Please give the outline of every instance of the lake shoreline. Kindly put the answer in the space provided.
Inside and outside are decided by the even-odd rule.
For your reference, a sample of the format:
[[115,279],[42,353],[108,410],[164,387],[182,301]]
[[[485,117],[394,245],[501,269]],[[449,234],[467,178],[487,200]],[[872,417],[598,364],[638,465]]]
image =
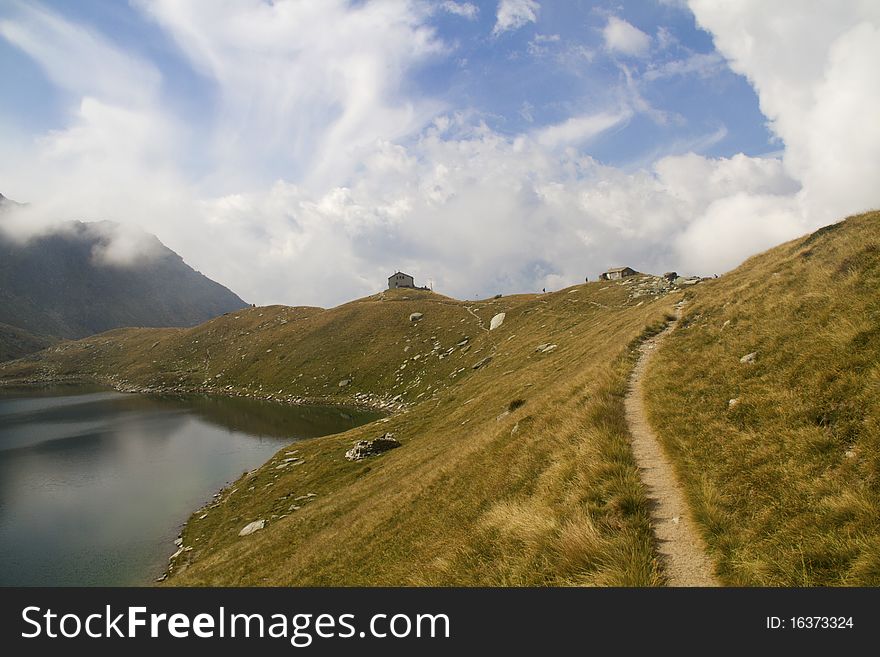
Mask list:
[[99,380],[74,375],[69,377],[57,376],[41,378],[0,379],[0,388],[33,388],[57,385],[62,386],[90,385],[101,386],[118,392],[151,395],[205,395],[266,401],[280,404],[306,407],[317,406],[334,406],[351,408],[356,410],[378,412],[386,416],[408,410],[410,405],[402,401],[368,393],[359,393],[349,396],[304,396],[257,392],[230,387],[221,388],[214,386],[146,386],[124,381],[117,381],[110,379]]
[[[0,516],[0,534],[4,551],[1,575],[8,586],[153,586],[170,565],[175,535],[179,537],[193,515],[210,508],[242,473],[258,470],[280,450],[302,440],[338,433],[387,416],[387,411],[341,403],[293,403],[286,399],[247,396],[181,387],[144,390],[71,377],[0,382],[0,397],[15,405],[38,399],[49,415],[41,418],[39,410],[8,408],[10,422],[4,425],[6,445],[0,464],[10,476],[24,465],[27,477],[8,480],[14,487],[10,504]],[[120,393],[119,399],[88,400],[80,404],[53,401],[52,397],[98,397],[103,393]],[[87,535],[112,535],[91,540],[64,533],[83,526],[93,527]],[[66,516],[75,518],[65,530],[50,529]],[[209,428],[191,436],[193,420]],[[21,412],[33,414],[34,420],[22,419]],[[65,433],[64,423],[71,423],[73,433]],[[39,573],[46,564],[53,564],[47,573]],[[18,445],[21,435],[30,441]],[[103,570],[116,570],[110,577]],[[373,419],[363,418],[366,410]]]

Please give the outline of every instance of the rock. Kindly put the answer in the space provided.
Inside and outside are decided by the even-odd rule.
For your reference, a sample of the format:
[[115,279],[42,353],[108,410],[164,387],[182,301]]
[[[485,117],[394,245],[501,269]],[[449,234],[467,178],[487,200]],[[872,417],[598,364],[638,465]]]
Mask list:
[[549,343],[543,343],[541,344],[540,344],[536,347],[535,352],[540,352],[544,350],[545,348],[549,346]]
[[549,344],[544,347],[541,351],[541,353],[550,353],[558,348],[556,344]]
[[733,398],[729,400],[728,404],[728,408],[731,409],[735,408],[740,402],[740,398]]
[[248,524],[240,530],[239,535],[241,537],[249,535],[257,531],[262,530],[265,526],[265,520],[261,519],[252,522]]
[[338,387],[346,387],[350,385],[351,383],[351,379],[344,379],[340,381],[339,380]]
[[492,317],[490,324],[490,330],[494,330],[502,325],[506,317],[506,313],[499,313]]
[[[352,461],[358,461],[390,450],[401,446],[401,443],[390,433],[386,433],[379,437],[369,440],[363,440],[359,441],[349,450],[345,454],[346,459]],[[313,494],[309,494],[308,497],[313,497]]]
[[412,322],[416,322],[422,319],[423,317],[423,313],[418,312],[414,312],[410,314],[409,319]]
[[854,458],[855,456],[855,452],[852,450],[847,450],[845,453],[845,457],[848,458]]
[[476,370],[486,365],[492,360],[492,356],[487,356],[476,363],[471,367],[475,370]]
[[757,352],[752,352],[740,358],[740,363],[747,364],[753,364],[756,360],[757,356]]
[[176,546],[179,548],[182,546],[183,540],[181,537],[178,537],[174,542],[175,546]]

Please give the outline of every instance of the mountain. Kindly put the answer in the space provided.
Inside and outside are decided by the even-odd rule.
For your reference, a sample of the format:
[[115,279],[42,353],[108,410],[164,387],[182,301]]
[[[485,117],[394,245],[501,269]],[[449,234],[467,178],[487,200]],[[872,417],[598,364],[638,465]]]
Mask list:
[[[51,233],[42,234],[25,242],[15,241],[0,229],[0,322],[23,329],[29,333],[67,338],[78,338],[123,326],[191,326],[246,305],[238,296],[190,267],[175,253],[153,236],[128,230],[110,222],[90,223],[66,222]],[[134,252],[123,254],[127,260],[121,260],[114,251],[120,243]],[[0,207],[8,207],[13,203],[4,198]]]

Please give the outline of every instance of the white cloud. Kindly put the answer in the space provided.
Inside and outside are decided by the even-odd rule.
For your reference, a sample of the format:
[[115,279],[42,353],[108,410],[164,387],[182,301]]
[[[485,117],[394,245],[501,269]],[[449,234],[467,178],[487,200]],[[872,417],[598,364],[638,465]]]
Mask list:
[[469,20],[474,20],[478,17],[479,11],[478,7],[472,3],[468,2],[456,2],[452,0],[444,0],[440,6],[441,10],[451,14],[456,15]]
[[0,36],[32,57],[55,85],[72,93],[84,96],[99,96],[112,101],[130,104],[141,104],[153,100],[161,81],[161,76],[154,66],[124,52],[100,35],[81,26],[73,24],[36,5],[11,2],[12,18],[0,20]]
[[650,64],[644,74],[644,79],[651,81],[679,76],[694,75],[703,78],[710,77],[726,69],[726,63],[721,55],[716,52],[708,53],[693,53],[683,59],[673,60],[657,64]]
[[542,56],[548,53],[551,45],[560,43],[561,39],[560,35],[556,34],[536,34],[529,42],[527,46],[527,52],[533,56]]
[[581,116],[572,117],[560,123],[542,128],[536,132],[536,141],[544,147],[553,148],[561,146],[573,146],[578,145],[624,122],[631,116],[631,112],[627,110],[618,112],[610,112]]
[[444,48],[426,22],[430,12],[427,5],[401,0],[352,4],[344,0],[269,3],[244,1],[226,3],[221,12],[212,0],[138,0],[137,5],[170,34],[192,65],[219,87],[220,118],[214,130],[213,158],[235,168],[218,176],[220,189],[228,178],[240,179],[242,168],[300,178],[305,174],[318,185],[348,175],[361,150],[378,139],[397,139],[418,131],[440,109],[436,103],[415,100],[403,92],[408,71],[424,60],[442,52]]
[[[634,171],[606,166],[587,155],[589,140],[641,111],[657,122],[676,121],[644,100],[628,75],[645,64],[620,64],[626,78],[620,108],[602,113],[585,107],[555,124],[507,136],[480,123],[479,116],[417,100],[407,85],[413,65],[449,53],[428,25],[432,9],[419,2],[346,3],[233,2],[222,12],[211,3],[164,1],[139,4],[179,45],[188,60],[216,89],[217,109],[194,126],[174,117],[161,101],[161,79],[154,69],[109,41],[42,9],[32,16],[27,8],[2,23],[2,35],[37,60],[50,78],[74,97],[66,124],[30,143],[1,126],[0,179],[16,200],[33,201],[28,226],[51,217],[116,220],[152,231],[194,266],[255,302],[332,304],[377,291],[394,268],[406,269],[444,293],[461,297],[559,287],[621,263],[652,272],[721,273],[750,254],[878,201],[880,127],[872,115],[880,96],[878,19],[873,4],[820,7],[815,13],[763,3],[698,4],[697,15],[733,68],[749,77],[774,130],[785,143],[782,159],[741,155],[724,158],[658,153]],[[656,78],[709,72],[717,61],[708,56],[646,69]],[[700,149],[726,136],[723,126],[673,149]],[[179,168],[193,152],[204,152],[206,175],[198,178]],[[138,251],[137,242],[126,238],[107,257],[125,260]],[[525,3],[531,10],[519,27],[537,18],[537,3]],[[43,36],[61,39],[64,48],[39,44]],[[141,89],[129,89],[131,75],[145,79]],[[65,58],[83,68],[67,76]],[[535,108],[522,103],[522,116],[535,118]],[[504,29],[514,29],[513,14],[508,12]]]
[[496,22],[492,32],[496,36],[504,32],[518,29],[529,23],[537,22],[540,5],[536,0],[499,0],[496,15]]
[[791,0],[769,3],[753,0],[731,3],[694,0],[690,3],[700,25],[712,33],[717,48],[728,60],[733,69],[749,78],[758,95],[762,112],[769,118],[771,128],[785,144],[784,161],[787,172],[803,184],[798,203],[812,228],[845,215],[880,205],[880,123],[876,119],[876,108],[880,102],[880,78],[876,73],[876,62],[880,60],[880,3],[865,1],[838,3],[811,3],[807,11],[802,3]]
[[603,35],[605,46],[609,51],[633,57],[641,57],[647,54],[651,43],[651,37],[626,21],[615,16],[609,16],[608,21],[603,29]]

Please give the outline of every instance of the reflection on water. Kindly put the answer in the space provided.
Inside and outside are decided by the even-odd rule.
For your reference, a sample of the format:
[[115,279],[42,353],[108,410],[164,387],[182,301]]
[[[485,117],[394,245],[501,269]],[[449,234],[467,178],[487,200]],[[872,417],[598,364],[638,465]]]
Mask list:
[[339,432],[378,418],[376,414],[329,407],[294,407],[244,399],[197,396],[181,398],[124,394],[86,387],[58,387],[50,389],[0,390],[0,585],[139,585],[162,572],[182,522],[224,484],[264,462],[282,446],[299,439]]

